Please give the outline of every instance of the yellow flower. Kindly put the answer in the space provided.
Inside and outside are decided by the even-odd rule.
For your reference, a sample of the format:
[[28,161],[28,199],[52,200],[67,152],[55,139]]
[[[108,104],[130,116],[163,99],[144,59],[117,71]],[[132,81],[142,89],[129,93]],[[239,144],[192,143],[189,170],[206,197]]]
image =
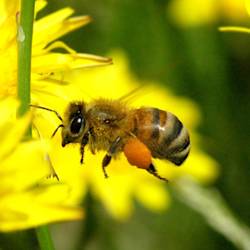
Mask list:
[[[0,231],[7,231],[34,227],[38,225],[60,220],[69,220],[82,218],[82,210],[76,206],[75,199],[71,199],[71,189],[67,184],[53,180],[48,180],[44,178],[51,174],[51,161],[48,155],[50,151],[50,144],[46,142],[40,137],[40,139],[19,143],[32,119],[30,114],[20,120],[15,120],[16,109],[17,103],[8,99],[0,104],[1,117],[0,126],[2,136],[0,158],[1,162],[0,169],[1,182],[0,187],[1,198],[0,203]],[[53,99],[47,97],[60,95],[60,85],[64,85],[63,74],[73,69],[86,68],[102,65],[110,64],[110,59],[88,54],[77,53],[62,42],[54,40],[90,22],[90,17],[86,16],[70,17],[74,11],[70,8],[64,8],[35,21],[34,25],[31,78],[32,102],[38,103],[45,99]],[[1,34],[0,45],[0,99],[16,96],[17,86],[17,30],[21,28],[18,23],[20,4],[18,0],[9,1],[3,0],[0,4],[0,30]],[[36,2],[36,14],[47,5],[46,1],[40,0]],[[55,48],[65,52],[55,52]],[[54,75],[60,75],[59,81]]]
[[[243,27],[233,26],[228,26],[226,27],[220,27],[219,30],[222,31],[237,32],[250,33],[250,28]],[[250,15],[250,0],[245,0],[245,5],[248,15]]]
[[66,203],[65,201],[69,192],[67,185],[57,185],[53,186],[40,182],[51,172],[48,163],[44,153],[49,151],[47,143],[40,140],[33,140],[24,142],[20,142],[24,135],[31,121],[31,115],[28,114],[16,121],[15,116],[18,102],[11,98],[0,101],[0,106],[1,117],[0,126],[1,140],[0,149],[0,180],[0,193],[1,197],[0,202],[0,231],[7,231],[27,228],[50,222],[61,220],[67,220],[78,219],[82,217],[82,213],[81,209]]
[[[105,152],[99,152],[93,156],[88,150],[85,154],[84,165],[80,167],[80,163],[79,145],[69,145],[65,148],[61,148],[61,137],[59,132],[53,139],[54,146],[52,150],[51,157],[53,163],[60,180],[69,185],[72,191],[72,199],[80,200],[85,191],[89,188],[94,196],[102,202],[106,208],[115,218],[124,220],[130,216],[133,210],[133,200],[136,199],[146,207],[154,211],[161,211],[166,208],[169,204],[170,197],[166,188],[167,184],[154,177],[143,170],[134,167],[129,164],[123,154],[116,160],[112,160],[107,170],[109,174],[109,178],[105,179],[102,171],[101,164]],[[170,90],[163,89],[156,83],[151,83],[151,87],[147,87],[144,93],[135,98],[131,103],[131,107],[148,106],[157,107],[174,113],[181,119],[190,131],[192,143],[192,148],[190,156],[181,168],[177,168],[166,161],[154,160],[155,165],[159,171],[160,174],[170,180],[170,186],[178,176],[188,175],[191,176],[199,182],[204,183],[208,183],[214,180],[218,174],[217,169],[217,163],[199,147],[199,137],[195,131],[197,125],[200,119],[200,113],[196,105],[189,99],[173,95]],[[95,98],[101,97],[112,98],[118,98],[138,87],[142,83],[135,79],[129,70],[126,58],[121,53],[116,53],[112,55],[115,63],[113,66],[88,70],[81,72],[73,72],[65,75],[65,79],[74,82],[74,88],[67,86],[64,87],[68,97],[68,101],[62,100],[52,104],[48,107],[55,109],[62,114],[69,101],[76,100],[83,100],[88,102]],[[42,110],[37,110],[36,125],[45,137],[50,135],[59,122],[55,115]]]
[[[88,54],[77,53],[62,42],[55,40],[68,33],[86,24],[91,20],[89,16],[85,16],[69,17],[75,12],[70,8],[66,7],[40,19],[35,21],[34,24],[32,51],[31,86],[32,90],[32,99],[38,102],[39,98],[38,93],[48,94],[44,89],[47,85],[64,84],[66,81],[54,79],[54,74],[80,68],[109,64],[110,63],[110,59]],[[16,94],[17,72],[17,45],[16,38],[18,29],[21,29],[17,23],[19,7],[19,1],[15,0],[11,1],[3,0],[0,5],[0,30],[1,34],[0,47],[0,66],[1,70],[0,79],[1,84],[0,97]],[[46,6],[46,1],[40,0],[36,2],[36,13]],[[55,52],[55,49],[60,49],[64,51],[64,53]],[[52,92],[49,94],[53,95],[57,94]]]
[[177,24],[183,27],[190,27],[204,25],[216,22],[217,21],[222,18],[229,20],[242,21],[246,20],[246,14],[244,6],[244,0],[206,0],[202,1],[196,0],[172,0],[167,7],[167,10],[170,15]]

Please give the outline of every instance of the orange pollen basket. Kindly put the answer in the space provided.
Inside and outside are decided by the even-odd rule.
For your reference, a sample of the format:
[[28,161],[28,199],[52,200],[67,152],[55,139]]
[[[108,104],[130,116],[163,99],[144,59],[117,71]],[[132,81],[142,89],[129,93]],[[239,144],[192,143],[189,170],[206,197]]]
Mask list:
[[139,167],[137,168],[148,169],[150,165],[152,162],[152,156],[150,151],[145,144],[144,144],[139,140],[136,138],[132,138],[126,143],[123,150],[125,155],[127,159],[130,164]]

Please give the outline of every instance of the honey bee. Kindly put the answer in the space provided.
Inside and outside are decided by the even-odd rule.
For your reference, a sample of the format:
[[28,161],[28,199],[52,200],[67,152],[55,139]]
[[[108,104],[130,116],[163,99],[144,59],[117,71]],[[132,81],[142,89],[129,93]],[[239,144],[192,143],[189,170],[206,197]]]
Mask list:
[[146,170],[151,174],[160,179],[167,181],[168,180],[160,176],[152,162],[152,158],[167,160],[178,166],[182,164],[189,154],[190,148],[190,140],[188,132],[179,119],[172,113],[155,108],[149,107],[143,107],[134,109],[130,108],[121,99],[115,100],[110,100],[101,98],[88,103],[82,101],[72,102],[68,105],[63,118],[54,110],[40,106],[34,105],[30,106],[50,111],[55,113],[61,122],[52,135],[53,137],[60,127],[61,129],[62,142],[61,144],[64,148],[67,144],[74,143],[79,143],[81,157],[80,162],[83,163],[85,146],[88,145],[93,154],[98,151],[105,150],[106,154],[103,159],[102,163],[102,167],[105,177],[108,177],[106,169],[112,158],[115,158],[119,153],[123,152],[130,164]]

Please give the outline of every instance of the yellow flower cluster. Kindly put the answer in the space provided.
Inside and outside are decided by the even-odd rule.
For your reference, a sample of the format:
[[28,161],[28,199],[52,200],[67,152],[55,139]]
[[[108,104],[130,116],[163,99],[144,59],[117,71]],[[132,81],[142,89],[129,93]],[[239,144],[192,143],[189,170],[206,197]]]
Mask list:
[[[68,33],[90,22],[90,16],[69,17],[75,12],[70,8],[64,8],[53,13],[34,22],[33,40],[32,47],[32,62],[31,77],[32,97],[35,98],[37,93],[44,93],[43,90],[48,84],[52,85],[56,83],[63,84],[63,81],[56,81],[53,77],[55,73],[86,67],[91,67],[110,63],[110,59],[105,58],[88,54],[77,53],[62,42],[55,40]],[[0,97],[4,97],[10,95],[14,96],[16,93],[17,73],[17,47],[16,38],[18,26],[18,22],[19,0],[9,1],[5,0],[1,2],[0,8],[1,17],[0,24],[1,35],[0,46],[0,65],[1,69],[0,80],[2,84],[0,93]],[[36,13],[46,6],[46,1],[40,0],[36,2]],[[61,53],[55,52],[55,49],[60,49],[64,49],[65,53]]]
[[[0,175],[1,180],[0,187],[1,198],[0,201],[0,231],[6,231],[34,227],[38,225],[60,220],[70,220],[82,218],[83,214],[82,209],[75,203],[69,202],[70,191],[69,187],[62,183],[52,183],[44,181],[51,172],[51,163],[48,154],[50,150],[50,144],[41,139],[24,142],[21,141],[25,135],[26,130],[31,123],[32,114],[27,114],[24,118],[16,119],[16,111],[19,103],[14,99],[17,91],[17,45],[16,38],[18,27],[19,0],[10,1],[4,0],[0,4],[0,30],[1,34],[0,45],[0,82],[1,86],[0,91],[0,107],[1,117],[0,128],[1,132]],[[48,95],[53,95],[53,92],[47,92],[46,87],[56,85],[55,83],[62,84],[62,81],[56,81],[53,76],[57,72],[64,72],[73,69],[107,64],[111,63],[109,59],[87,54],[80,54],[71,49],[63,43],[55,40],[63,35],[88,23],[90,20],[89,16],[70,17],[73,13],[72,8],[65,8],[35,21],[34,28],[31,81],[32,89],[32,99],[37,101],[41,93],[48,98]],[[46,6],[46,1],[40,0],[36,2],[36,13]],[[53,52],[57,48],[64,49],[64,53]]]
[[167,12],[172,18],[175,23],[182,27],[193,27],[197,26],[210,24],[215,22],[223,18],[232,21],[245,21],[247,17],[247,14],[245,10],[245,0],[203,0],[202,2],[198,0],[171,0],[167,7]]
[[[237,26],[229,26],[225,27],[220,27],[219,30],[222,31],[231,32],[235,32],[250,33],[250,28],[243,27]],[[250,14],[250,2],[249,0],[245,0],[246,9],[248,14],[249,16]]]
[[30,124],[31,118],[30,113],[17,120],[15,118],[18,102],[11,98],[6,98],[0,102],[1,121],[0,122],[1,141],[0,148],[0,180],[0,192],[1,196],[0,203],[0,231],[16,230],[28,227],[33,227],[37,225],[60,220],[69,220],[81,218],[83,214],[81,209],[65,203],[68,192],[68,187],[64,185],[44,185],[39,181],[49,175],[50,169],[46,157],[46,152],[49,152],[49,146],[45,141],[39,140],[35,140],[24,142],[20,142]]

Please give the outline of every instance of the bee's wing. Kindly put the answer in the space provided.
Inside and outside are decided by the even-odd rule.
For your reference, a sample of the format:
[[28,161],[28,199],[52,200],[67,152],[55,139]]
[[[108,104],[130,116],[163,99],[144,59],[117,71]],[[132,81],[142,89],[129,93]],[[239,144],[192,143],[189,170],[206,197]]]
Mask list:
[[125,103],[130,103],[132,102],[139,97],[145,94],[146,90],[146,86],[145,85],[141,85],[133,89],[119,98],[118,100]]

